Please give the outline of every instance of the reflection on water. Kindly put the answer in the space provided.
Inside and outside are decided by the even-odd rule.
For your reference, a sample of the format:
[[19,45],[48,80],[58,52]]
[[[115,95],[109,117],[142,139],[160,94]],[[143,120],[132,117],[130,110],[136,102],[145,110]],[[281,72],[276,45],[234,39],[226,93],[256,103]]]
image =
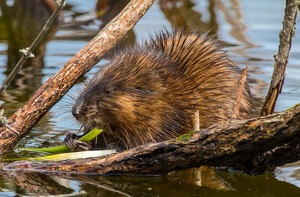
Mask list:
[[[244,0],[158,0],[154,5],[120,44],[120,47],[131,45],[144,39],[150,34],[165,28],[186,28],[199,32],[206,32],[218,39],[222,45],[226,46],[230,57],[242,68],[248,66],[252,89],[256,99],[256,106],[258,111],[268,89],[268,85],[273,68],[273,55],[277,53],[278,39],[283,13],[284,1],[267,0],[263,1],[255,0],[250,1]],[[287,182],[300,186],[299,170],[299,163],[295,163],[279,169],[275,173],[282,182],[275,179],[273,174],[267,174],[253,177],[238,173],[224,172],[212,169],[192,169],[175,173],[171,173],[167,176],[147,178],[143,177],[134,178],[130,177],[64,177],[52,179],[45,175],[33,174],[26,174],[20,175],[8,174],[0,177],[0,196],[18,193],[25,194],[59,194],[82,190],[87,191],[89,196],[214,196],[218,195],[227,196],[296,196],[300,193],[299,189]],[[59,21],[53,27],[44,41],[35,51],[36,57],[28,61],[6,92],[0,96],[0,106],[5,108],[8,115],[12,113],[26,101],[36,89],[59,69],[78,51],[106,25],[129,1],[86,0],[82,1],[69,0],[64,12]],[[53,9],[53,0],[18,0],[12,1],[0,0],[0,81],[3,81],[20,57],[18,50],[29,45]],[[46,146],[61,142],[67,131],[77,131],[80,125],[75,124],[70,112],[72,100],[68,95],[52,108],[50,112],[33,128],[32,132],[21,141],[17,146]],[[276,110],[281,111],[300,102],[300,81],[299,56],[300,48],[297,44],[300,38],[295,36],[283,91],[279,98]],[[76,97],[83,86],[83,82],[97,69],[98,65],[71,89],[68,94]],[[48,189],[42,189],[46,185]]]
[[[34,0],[14,1],[12,5],[7,4],[7,1],[1,0],[0,3],[1,8],[0,27],[0,38],[1,42],[6,44],[6,49],[2,51],[5,52],[6,61],[1,62],[1,68],[5,69],[1,72],[6,76],[11,72],[21,56],[19,50],[28,47],[37,35],[55,8],[54,2],[46,4],[39,0]],[[24,65],[22,70],[18,74],[6,93],[2,94],[2,100],[6,102],[3,106],[9,114],[20,107],[20,105],[29,99],[30,95],[35,92],[35,90],[41,86],[42,70],[44,66],[44,60],[46,48],[46,43],[53,37],[56,30],[57,20],[50,30],[48,35],[34,51],[35,58],[29,59]],[[2,79],[3,82],[4,75]]]

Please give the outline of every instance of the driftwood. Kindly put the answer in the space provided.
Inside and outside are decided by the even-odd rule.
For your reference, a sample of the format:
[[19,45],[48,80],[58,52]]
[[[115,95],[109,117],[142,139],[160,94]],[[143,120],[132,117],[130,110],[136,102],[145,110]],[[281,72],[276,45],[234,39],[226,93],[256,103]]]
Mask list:
[[109,155],[105,157],[85,159],[70,160],[57,162],[51,162],[37,163],[25,161],[15,162],[3,168],[6,170],[12,170],[35,171],[47,173],[65,173],[88,174],[115,175],[145,175],[162,174],[174,170],[204,165],[224,167],[229,167],[250,174],[259,174],[275,168],[286,163],[300,160],[300,104],[282,113],[248,120],[229,122],[225,125],[214,126],[196,133],[189,135],[182,136],[177,140],[139,146],[120,153]]
[[74,85],[77,80],[94,66],[105,54],[108,51],[114,47],[118,40],[125,36],[126,34],[136,23],[143,15],[155,0],[132,0],[117,17],[110,22],[97,36],[64,65],[64,67],[54,76],[48,79],[37,91],[28,102],[23,105],[15,114],[8,119],[10,126],[20,134],[13,133],[8,129],[4,127],[0,128],[0,153],[12,149],[22,137],[28,133],[31,129],[55,103],[59,101],[62,96]]

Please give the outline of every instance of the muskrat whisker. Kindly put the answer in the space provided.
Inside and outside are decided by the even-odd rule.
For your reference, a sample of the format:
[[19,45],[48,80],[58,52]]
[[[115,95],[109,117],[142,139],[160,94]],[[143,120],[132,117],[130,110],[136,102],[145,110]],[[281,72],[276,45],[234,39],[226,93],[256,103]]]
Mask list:
[[66,100],[61,100],[60,102],[64,104],[67,104],[69,106],[73,106],[74,104],[74,102]]
[[81,133],[84,129],[84,125],[78,122],[76,122],[76,126],[78,126],[78,128],[76,132],[77,133]]
[[72,95],[70,94],[66,94],[66,97],[70,99],[75,102],[76,102],[76,98]]
[[74,104],[75,103],[69,103],[65,101],[61,101],[62,104],[64,104],[64,108],[70,109],[70,112],[72,108]]
[[54,117],[55,119],[63,115],[67,115],[64,117],[62,118],[69,117],[71,119],[75,117],[71,116],[71,113],[68,111],[63,111],[59,113],[57,113]]
[[[62,121],[74,120],[74,117],[69,114],[61,118],[61,122]],[[76,120],[76,122],[77,122],[77,121]]]

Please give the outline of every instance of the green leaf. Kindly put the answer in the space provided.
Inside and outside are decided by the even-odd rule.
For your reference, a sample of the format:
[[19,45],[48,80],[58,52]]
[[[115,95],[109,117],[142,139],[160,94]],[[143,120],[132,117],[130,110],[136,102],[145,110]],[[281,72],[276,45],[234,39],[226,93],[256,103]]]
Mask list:
[[[40,152],[47,153],[59,153],[66,152],[70,151],[70,148],[64,145],[62,145],[58,146],[45,148],[19,148],[19,150],[26,151]],[[84,142],[88,142],[92,140],[97,136],[104,130],[101,129],[95,128],[89,132],[79,139],[79,140]]]

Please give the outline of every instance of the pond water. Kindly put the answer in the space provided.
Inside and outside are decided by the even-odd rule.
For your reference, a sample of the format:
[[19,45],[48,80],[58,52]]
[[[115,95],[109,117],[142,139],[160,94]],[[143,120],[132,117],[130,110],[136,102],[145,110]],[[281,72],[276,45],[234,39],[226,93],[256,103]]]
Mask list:
[[[274,62],[273,55],[277,53],[278,39],[278,34],[281,28],[285,4],[283,0],[187,0],[158,0],[128,35],[121,45],[131,45],[146,39],[148,35],[163,29],[170,29],[174,26],[195,29],[201,32],[207,32],[219,39],[226,48],[230,57],[242,68],[248,66],[251,79],[251,89],[257,101],[256,106],[258,111],[268,90],[268,84],[272,74]],[[197,169],[190,169],[158,177],[80,177],[63,178],[32,174],[26,178],[27,182],[18,177],[0,175],[0,196],[63,194],[73,193],[78,196],[245,196],[300,196],[300,163],[296,162],[276,169],[275,172],[257,176],[250,176],[235,172],[225,172],[205,167]],[[97,12],[102,15],[96,16],[95,8],[97,0],[78,1],[68,0],[66,8],[60,17],[62,21],[53,26],[44,42],[36,51],[36,57],[26,64],[6,92],[0,96],[1,107],[5,109],[7,117],[12,114],[29,99],[36,89],[58,70],[93,37],[97,34],[99,30],[120,11],[128,1],[98,1],[98,7],[107,12]],[[18,50],[28,46],[48,17],[52,6],[46,7],[38,0],[0,0],[0,81],[4,80],[20,57]],[[78,132],[79,126],[71,115],[70,96],[65,96],[61,101],[57,103],[33,129],[31,133],[20,141],[17,147],[42,147],[61,143],[67,132]],[[296,33],[290,55],[284,87],[276,106],[276,111],[282,111],[300,102],[300,44],[300,38]],[[79,82],[67,94],[76,97],[82,88],[84,82],[103,63],[100,62]]]

